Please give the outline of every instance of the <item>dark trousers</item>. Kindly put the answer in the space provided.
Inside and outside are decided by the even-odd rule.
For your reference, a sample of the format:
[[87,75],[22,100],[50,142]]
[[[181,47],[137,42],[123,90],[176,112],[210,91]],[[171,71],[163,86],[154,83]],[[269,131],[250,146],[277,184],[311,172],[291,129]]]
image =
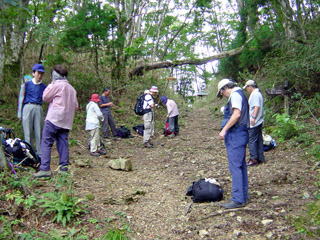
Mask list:
[[62,128],[58,127],[50,122],[51,121],[45,121],[45,122],[42,134],[41,148],[42,154],[41,161],[40,170],[45,171],[49,171],[50,169],[51,155],[51,150],[54,142],[56,142],[57,149],[59,156],[59,165],[61,166],[65,166],[69,165],[69,151],[68,140],[69,130],[67,129]]
[[112,116],[111,112],[103,112],[104,118],[104,120],[102,124],[102,129],[103,137],[110,137],[110,130],[111,128],[112,135],[115,136],[117,135],[115,123]]
[[179,115],[173,117],[169,117],[167,120],[169,124],[169,131],[173,133],[178,134],[179,132],[179,128],[178,119]]
[[258,161],[259,162],[264,162],[265,160],[264,156],[263,143],[262,128],[263,124],[259,124],[261,125],[249,129],[249,145],[248,143],[250,155],[250,159],[254,159]]
[[248,199],[248,180],[247,167],[245,159],[246,153],[246,146],[248,142],[248,130],[244,129],[238,129],[232,129],[228,131],[225,137],[225,144],[227,152],[229,166],[229,170],[231,174],[232,178],[232,196],[231,200],[240,203],[246,203]]

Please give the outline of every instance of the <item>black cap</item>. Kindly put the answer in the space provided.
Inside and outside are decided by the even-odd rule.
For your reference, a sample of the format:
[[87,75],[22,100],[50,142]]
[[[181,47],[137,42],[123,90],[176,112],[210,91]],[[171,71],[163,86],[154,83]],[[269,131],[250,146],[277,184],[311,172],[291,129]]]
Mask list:
[[111,90],[109,88],[105,88],[104,87],[103,92]]

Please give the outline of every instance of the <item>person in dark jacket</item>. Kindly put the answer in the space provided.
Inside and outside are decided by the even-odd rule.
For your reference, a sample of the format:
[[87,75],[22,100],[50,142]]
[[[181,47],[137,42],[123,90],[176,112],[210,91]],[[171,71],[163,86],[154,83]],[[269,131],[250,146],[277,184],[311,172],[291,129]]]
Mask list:
[[102,114],[103,112],[104,119],[102,123],[102,129],[103,137],[105,138],[109,138],[111,137],[110,130],[111,128],[112,136],[115,137],[117,136],[116,126],[111,112],[111,109],[114,105],[109,96],[111,92],[109,88],[105,88],[103,91],[102,95],[100,97],[100,107]]

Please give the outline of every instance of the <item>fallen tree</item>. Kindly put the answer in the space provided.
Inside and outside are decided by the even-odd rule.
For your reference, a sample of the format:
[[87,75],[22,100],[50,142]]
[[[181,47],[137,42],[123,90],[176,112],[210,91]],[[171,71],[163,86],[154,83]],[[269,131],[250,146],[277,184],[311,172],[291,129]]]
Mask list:
[[212,56],[200,59],[188,59],[172,61],[165,61],[149,63],[142,64],[132,69],[129,73],[130,76],[141,76],[143,75],[145,71],[147,71],[164,68],[170,68],[185,65],[202,65],[213,61],[232,56],[240,54],[243,50],[246,45],[251,39],[250,39],[242,46],[238,48],[226,51],[213,55]]

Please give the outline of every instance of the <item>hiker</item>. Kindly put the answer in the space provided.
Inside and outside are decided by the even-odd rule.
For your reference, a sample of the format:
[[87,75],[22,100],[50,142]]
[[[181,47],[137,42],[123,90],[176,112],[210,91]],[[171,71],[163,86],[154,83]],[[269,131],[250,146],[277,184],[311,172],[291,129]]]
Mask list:
[[92,94],[89,102],[86,107],[87,114],[86,119],[86,123],[85,130],[89,131],[90,137],[90,155],[95,156],[99,156],[103,153],[99,150],[100,148],[100,142],[101,144],[100,135],[100,121],[104,121],[104,116],[100,109],[98,104],[100,101],[99,95],[97,94]]
[[247,164],[249,166],[253,166],[265,162],[264,154],[262,130],[264,118],[263,97],[255,81],[251,80],[248,80],[243,88],[250,94],[248,102],[249,104],[250,125],[249,132],[249,142],[248,147],[249,145],[250,158]]
[[228,101],[224,109],[224,118],[222,128],[219,134],[219,139],[223,140],[224,138],[228,158],[229,168],[232,178],[232,197],[230,201],[221,205],[223,207],[227,209],[242,207],[246,205],[248,198],[248,182],[247,167],[245,159],[246,153],[246,147],[249,137],[248,133],[249,121],[249,109],[247,99],[242,89],[236,86],[236,83],[228,79],[223,79],[218,84],[218,88],[217,97],[224,97],[228,99]]
[[68,140],[69,132],[72,127],[75,112],[78,107],[77,95],[76,91],[67,80],[68,70],[62,65],[57,65],[53,67],[52,76],[52,82],[48,85],[43,94],[43,101],[48,102],[49,104],[47,115],[45,121],[42,137],[41,147],[42,153],[41,163],[38,172],[33,175],[38,178],[43,177],[51,177],[50,165],[51,159],[51,150],[54,142],[56,142],[57,148],[59,155],[59,172],[67,172],[69,163],[69,151]]
[[115,137],[117,136],[116,126],[111,112],[111,107],[115,106],[114,105],[111,101],[109,96],[111,92],[109,88],[105,88],[103,91],[102,95],[100,97],[100,107],[102,114],[103,112],[104,119],[102,125],[103,138],[110,138],[110,130],[111,128],[112,136]]
[[149,89],[149,93],[146,93],[144,98],[143,109],[146,113],[145,112],[143,116],[144,124],[143,141],[144,147],[150,148],[154,146],[150,139],[154,134],[154,110],[153,110],[156,105],[155,106],[154,98],[158,93],[159,92],[157,86],[153,86]]
[[167,121],[169,124],[169,131],[172,133],[167,137],[175,137],[179,132],[179,128],[178,121],[179,113],[177,105],[175,101],[171,99],[169,99],[165,96],[161,96],[160,99],[161,103],[166,106],[167,110]]
[[[42,98],[46,85],[42,81],[43,76],[45,72],[44,66],[41,64],[34,64],[32,68],[32,73],[33,77],[30,81],[27,77],[25,78],[26,82],[21,85],[20,95],[19,99],[18,116],[22,121],[24,136],[24,140],[30,144],[35,148],[37,153],[40,158],[41,156],[41,138],[43,126],[44,119],[43,114],[42,104],[43,102]],[[33,146],[35,142],[35,147]]]

